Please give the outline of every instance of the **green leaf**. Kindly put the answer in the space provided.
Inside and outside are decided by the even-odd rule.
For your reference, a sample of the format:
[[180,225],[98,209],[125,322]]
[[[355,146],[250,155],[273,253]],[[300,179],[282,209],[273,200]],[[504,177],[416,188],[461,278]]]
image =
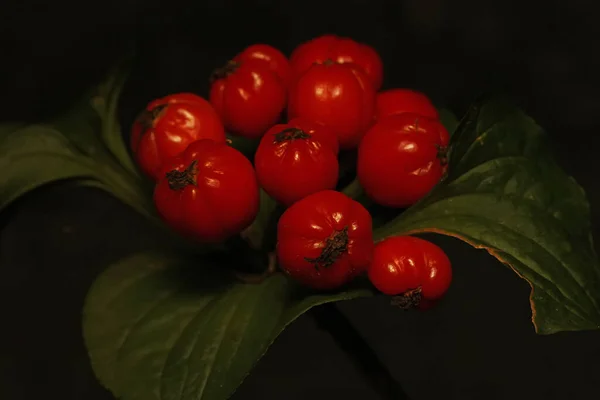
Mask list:
[[452,139],[450,157],[449,176],[423,200],[375,232],[377,241],[391,235],[433,232],[456,237],[478,248],[484,249],[511,268],[531,285],[532,320],[538,333],[549,334],[561,331],[600,329],[600,265],[592,244],[589,206],[584,191],[574,180],[563,172],[552,159],[544,132],[532,119],[506,101],[496,99],[483,102],[471,108]]
[[0,126],[0,211],[16,199],[41,186],[54,182],[77,179],[85,179],[86,185],[104,189],[155,222],[162,225],[156,216],[151,199],[151,191],[147,183],[128,168],[126,159],[117,159],[112,151],[116,150],[117,138],[121,138],[115,110],[118,95],[124,79],[124,71],[117,68],[111,76],[62,115],[47,123],[30,125],[22,123],[7,123]]
[[138,168],[135,165],[129,153],[122,134],[118,120],[118,105],[120,96],[130,71],[130,65],[133,61],[130,56],[120,62],[111,72],[108,79],[97,87],[96,93],[92,93],[91,99],[92,105],[102,120],[101,135],[101,139],[111,153],[129,173],[141,179],[141,175]]
[[228,399],[280,332],[297,317],[312,307],[323,303],[369,295],[369,291],[357,290],[331,295],[308,295],[280,274],[272,276],[262,283],[257,285],[235,283],[222,273],[223,269],[207,260],[202,262],[156,253],[141,253],[115,264],[99,277],[89,292],[84,309],[84,336],[95,373],[100,380],[116,397],[128,400],[213,400]]
[[442,123],[449,133],[452,136],[458,126],[459,122],[457,118],[454,113],[449,110],[444,108],[439,110],[439,118]]
[[59,132],[49,126],[35,125],[24,126],[15,124],[11,126],[3,126],[0,135],[0,192],[0,211],[22,195],[41,186],[52,182],[76,178],[97,178],[97,174],[89,160],[82,158],[75,147]]

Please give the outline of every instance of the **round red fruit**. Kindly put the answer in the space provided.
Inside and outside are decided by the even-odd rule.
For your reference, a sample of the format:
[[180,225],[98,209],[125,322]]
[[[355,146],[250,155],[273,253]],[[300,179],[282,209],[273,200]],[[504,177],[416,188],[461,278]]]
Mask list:
[[246,48],[233,59],[234,61],[243,62],[250,60],[257,60],[264,63],[271,71],[275,73],[284,84],[286,88],[288,87],[291,74],[291,70],[289,61],[285,55],[281,51],[276,48],[266,44],[254,44]]
[[279,120],[280,116],[286,105],[286,87],[276,74],[261,60],[250,58],[244,61],[230,61],[223,67],[215,71],[211,79],[210,102],[220,116],[226,129],[233,134],[249,138],[259,138],[273,125]]
[[375,245],[372,261],[368,269],[368,277],[377,290],[387,295],[394,296],[402,296],[400,304],[405,307],[415,307],[424,308],[439,300],[447,291],[451,283],[452,277],[451,263],[444,251],[434,244],[426,240],[410,236],[394,236],[383,240]]
[[345,64],[330,62],[312,65],[291,87],[288,108],[288,119],[301,117],[318,122],[331,128],[337,134],[341,149],[351,149],[357,147],[363,135],[373,122],[375,102],[375,91],[362,70],[351,64]]
[[369,212],[359,203],[337,191],[327,190],[312,194],[295,203],[285,211],[278,222],[277,245],[277,255],[280,267],[293,279],[308,287],[321,290],[330,290],[340,287],[359,275],[365,272],[371,260],[373,248],[372,221]]
[[259,184],[271,197],[283,204],[288,206],[310,194],[328,189],[334,189],[337,183],[339,166],[337,157],[338,151],[338,145],[337,136],[325,126],[302,118],[296,118],[285,124],[276,125],[264,135],[255,154],[254,163]]
[[446,171],[446,157],[449,135],[447,131],[439,121],[414,114],[405,113],[387,117],[376,123],[365,135],[358,149],[357,172],[358,179],[366,194],[378,204],[389,207],[407,207],[424,197],[440,180]]
[[159,178],[159,171],[165,161],[181,153],[192,142],[202,139],[211,139],[217,142],[225,143],[226,139],[224,128],[218,115],[208,101],[192,93],[179,93],[152,101],[134,122],[130,140],[131,147],[136,161],[142,171],[156,182]]
[[239,233],[253,222],[259,210],[259,188],[253,168],[249,160],[241,153],[228,145],[210,140],[201,140],[193,143],[180,155],[168,161],[164,166],[162,172],[163,177],[158,183],[154,192],[154,201],[158,212],[164,221],[177,232],[201,242],[210,243],[220,242]]
[[405,113],[411,113],[416,114],[433,119],[438,119],[439,115],[438,111],[429,98],[424,93],[409,89],[391,89],[377,93],[376,100],[376,118],[379,120],[387,116]]
[[383,64],[379,55],[375,49],[371,47],[348,38],[331,35],[324,35],[302,44],[295,49],[290,57],[290,61],[293,76],[298,77],[308,70],[315,63],[322,63],[328,60],[341,63],[352,63],[357,65],[365,72],[376,91],[381,87],[383,79]]

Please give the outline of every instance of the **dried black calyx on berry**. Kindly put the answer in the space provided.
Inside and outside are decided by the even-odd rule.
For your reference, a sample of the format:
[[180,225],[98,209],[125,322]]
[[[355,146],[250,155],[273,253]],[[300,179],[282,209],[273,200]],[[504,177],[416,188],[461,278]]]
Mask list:
[[436,157],[440,160],[440,164],[443,166],[448,164],[448,147],[439,145],[436,145],[437,150],[438,152]]
[[150,110],[145,110],[140,113],[137,119],[138,123],[141,125],[144,132],[149,129],[153,127],[154,121],[158,118],[161,113],[169,104],[163,104],[155,107]]
[[347,252],[349,240],[348,232],[348,228],[344,227],[342,230],[334,232],[326,241],[326,243],[320,255],[316,258],[311,258],[305,257],[305,261],[313,264],[316,270],[320,268],[327,268],[336,262],[340,256]]
[[391,304],[403,310],[408,310],[416,308],[419,306],[422,300],[422,290],[420,286],[419,288],[408,291],[400,295],[392,297]]
[[237,61],[229,60],[224,66],[213,71],[209,79],[210,83],[212,83],[218,80],[223,79],[227,77],[233,73],[239,68],[241,64]]
[[308,139],[312,136],[299,128],[290,127],[285,129],[278,133],[274,135],[274,140],[273,138],[274,143],[281,143],[285,141],[289,141],[299,139]]
[[184,171],[173,170],[166,173],[166,178],[168,182],[170,189],[177,191],[181,190],[189,185],[197,185],[197,175],[198,171],[197,167],[198,161],[194,160]]

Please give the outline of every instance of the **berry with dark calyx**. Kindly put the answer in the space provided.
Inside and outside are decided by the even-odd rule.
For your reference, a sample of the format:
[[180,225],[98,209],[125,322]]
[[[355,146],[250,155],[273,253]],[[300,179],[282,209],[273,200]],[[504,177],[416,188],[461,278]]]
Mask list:
[[193,143],[180,155],[169,160],[163,167],[160,179],[154,191],[154,202],[160,216],[172,229],[183,235],[204,243],[218,243],[238,234],[252,223],[259,210],[259,189],[254,170],[249,160],[240,152],[224,143],[219,143],[209,140],[201,140]]
[[337,136],[325,126],[302,118],[296,118],[285,124],[278,124],[271,128],[263,137],[255,154],[254,163],[260,186],[274,199],[284,205],[288,206],[308,195],[319,191],[335,188],[338,178],[338,143]]
[[452,278],[452,270],[450,261],[444,251],[436,245],[423,239],[411,236],[394,236],[385,239],[375,245],[372,261],[368,269],[368,277],[371,282],[380,292],[393,297],[392,304],[403,309],[417,308],[422,309],[429,308],[445,295],[450,285]]
[[312,194],[295,203],[285,211],[278,222],[277,243],[277,256],[281,269],[293,279],[308,287],[320,290],[331,290],[343,286],[359,275],[363,274],[371,261],[373,248],[372,221],[369,212],[359,203],[338,191],[327,190]]

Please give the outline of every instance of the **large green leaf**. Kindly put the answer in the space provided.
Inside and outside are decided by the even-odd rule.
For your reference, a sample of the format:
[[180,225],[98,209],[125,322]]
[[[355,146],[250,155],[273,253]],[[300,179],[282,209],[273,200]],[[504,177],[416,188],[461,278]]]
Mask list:
[[600,329],[600,266],[592,244],[589,206],[582,188],[555,164],[547,147],[546,137],[541,128],[530,118],[505,100],[489,100],[481,103],[471,109],[460,125],[452,140],[449,176],[426,198],[378,230],[375,238],[381,239],[391,235],[431,232],[454,236],[478,248],[482,248],[509,266],[531,285],[532,319],[538,333],[548,334],[560,331]]
[[4,123],[0,127],[0,211],[12,202],[30,191],[46,184],[68,180],[84,180],[86,185],[104,189],[152,220],[158,222],[153,209],[148,184],[138,175],[128,154],[119,129],[116,112],[119,93],[124,82],[127,70],[122,67],[114,70],[106,80],[79,101],[69,110],[52,121],[42,124]]
[[297,317],[312,307],[323,303],[369,295],[370,291],[356,290],[330,295],[308,295],[280,274],[272,276],[262,283],[255,285],[236,283],[224,275],[222,267],[206,259],[201,266],[194,260],[157,253],[142,253],[121,261],[110,268],[95,282],[88,295],[84,310],[84,336],[95,373],[102,383],[117,397],[129,400],[220,400],[230,396],[280,332]]
[[118,116],[118,106],[120,97],[130,71],[130,67],[132,62],[132,58],[126,58],[119,63],[109,74],[107,79],[98,86],[90,95],[91,105],[100,117],[102,122],[101,129],[101,138],[103,143],[110,152],[129,173],[139,178],[141,177],[139,170],[135,165],[127,149],[120,126]]
[[79,156],[77,151],[62,134],[49,126],[31,125],[23,127],[16,125],[11,127],[3,127],[0,138],[0,174],[1,178],[0,193],[0,210],[22,195],[42,185],[59,180],[75,178],[93,178],[97,176],[93,165],[87,160]]

